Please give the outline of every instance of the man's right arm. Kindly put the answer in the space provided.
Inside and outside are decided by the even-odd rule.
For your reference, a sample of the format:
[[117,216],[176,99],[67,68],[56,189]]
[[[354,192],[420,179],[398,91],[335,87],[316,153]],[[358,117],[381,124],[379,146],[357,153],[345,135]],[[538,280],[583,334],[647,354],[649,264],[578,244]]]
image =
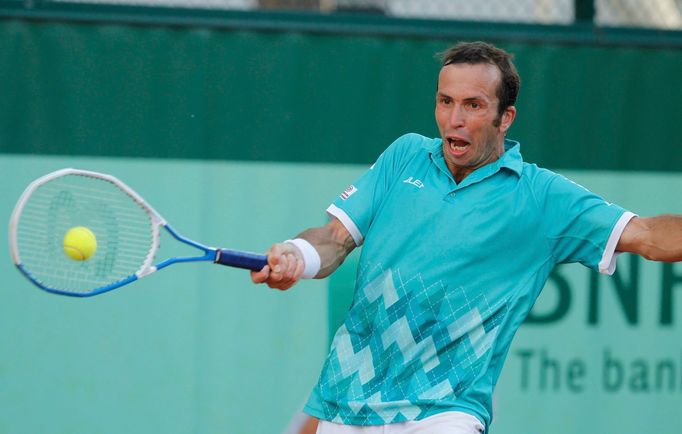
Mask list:
[[[306,240],[312,246],[319,256],[321,266],[314,278],[323,278],[328,276],[340,266],[347,256],[356,246],[355,242],[346,227],[336,218],[332,218],[329,223],[321,227],[308,229],[296,237]],[[268,257],[268,265],[258,272],[250,272],[253,283],[266,283],[269,287],[283,290],[290,289],[302,276],[305,266],[304,253],[294,244],[285,242],[273,245],[267,253]]]

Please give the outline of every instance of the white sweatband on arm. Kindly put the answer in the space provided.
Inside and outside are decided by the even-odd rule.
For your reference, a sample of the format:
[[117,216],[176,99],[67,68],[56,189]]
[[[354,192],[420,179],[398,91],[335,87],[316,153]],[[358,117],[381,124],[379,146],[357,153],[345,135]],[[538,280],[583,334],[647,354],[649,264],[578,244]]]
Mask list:
[[312,244],[310,244],[307,240],[300,238],[295,238],[297,239],[283,241],[285,243],[289,243],[294,245],[301,251],[304,262],[304,269],[301,278],[308,279],[314,278],[320,270],[321,264],[321,259],[319,254]]

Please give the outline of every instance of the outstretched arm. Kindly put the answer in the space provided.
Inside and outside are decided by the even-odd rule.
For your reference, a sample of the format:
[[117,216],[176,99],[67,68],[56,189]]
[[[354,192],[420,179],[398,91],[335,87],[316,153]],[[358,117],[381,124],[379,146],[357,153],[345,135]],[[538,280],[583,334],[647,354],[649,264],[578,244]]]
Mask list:
[[682,215],[662,215],[657,217],[643,218],[634,217],[628,224],[622,234],[616,249],[617,251],[635,253],[654,261],[673,262],[682,261]]
[[[352,237],[343,224],[337,218],[332,218],[330,222],[324,226],[307,230],[296,236],[309,242],[319,254],[320,260],[320,268],[314,278],[325,278],[338,268],[348,255],[356,246]],[[304,256],[300,249],[291,243],[279,243],[272,246],[268,252],[268,265],[258,272],[250,272],[253,283],[265,283],[270,287],[285,290],[291,287],[301,278],[305,265]]]

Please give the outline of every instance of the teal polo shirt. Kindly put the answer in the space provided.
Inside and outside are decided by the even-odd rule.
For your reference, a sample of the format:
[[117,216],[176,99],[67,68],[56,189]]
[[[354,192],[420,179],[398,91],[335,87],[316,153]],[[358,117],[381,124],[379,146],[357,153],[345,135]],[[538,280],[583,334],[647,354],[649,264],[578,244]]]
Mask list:
[[492,392],[515,333],[534,303],[556,263],[577,262],[609,274],[615,267],[615,246],[626,223],[633,215],[555,173],[522,161],[519,143],[507,140],[501,158],[472,172],[457,185],[443,160],[442,141],[410,133],[395,141],[366,173],[340,195],[326,211],[341,221],[362,249],[358,267],[354,297],[346,319],[336,333],[317,385],[313,390],[304,411],[321,419],[349,425],[377,425],[421,419],[444,411],[461,411],[474,415],[488,427],[492,418]]

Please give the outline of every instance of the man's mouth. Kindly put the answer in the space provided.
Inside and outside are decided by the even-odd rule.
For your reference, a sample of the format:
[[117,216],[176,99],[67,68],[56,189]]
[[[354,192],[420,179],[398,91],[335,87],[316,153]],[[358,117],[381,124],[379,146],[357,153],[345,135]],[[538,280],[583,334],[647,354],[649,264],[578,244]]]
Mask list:
[[446,139],[449,145],[451,151],[455,154],[461,154],[465,152],[470,143],[462,139],[454,137],[447,137]]

